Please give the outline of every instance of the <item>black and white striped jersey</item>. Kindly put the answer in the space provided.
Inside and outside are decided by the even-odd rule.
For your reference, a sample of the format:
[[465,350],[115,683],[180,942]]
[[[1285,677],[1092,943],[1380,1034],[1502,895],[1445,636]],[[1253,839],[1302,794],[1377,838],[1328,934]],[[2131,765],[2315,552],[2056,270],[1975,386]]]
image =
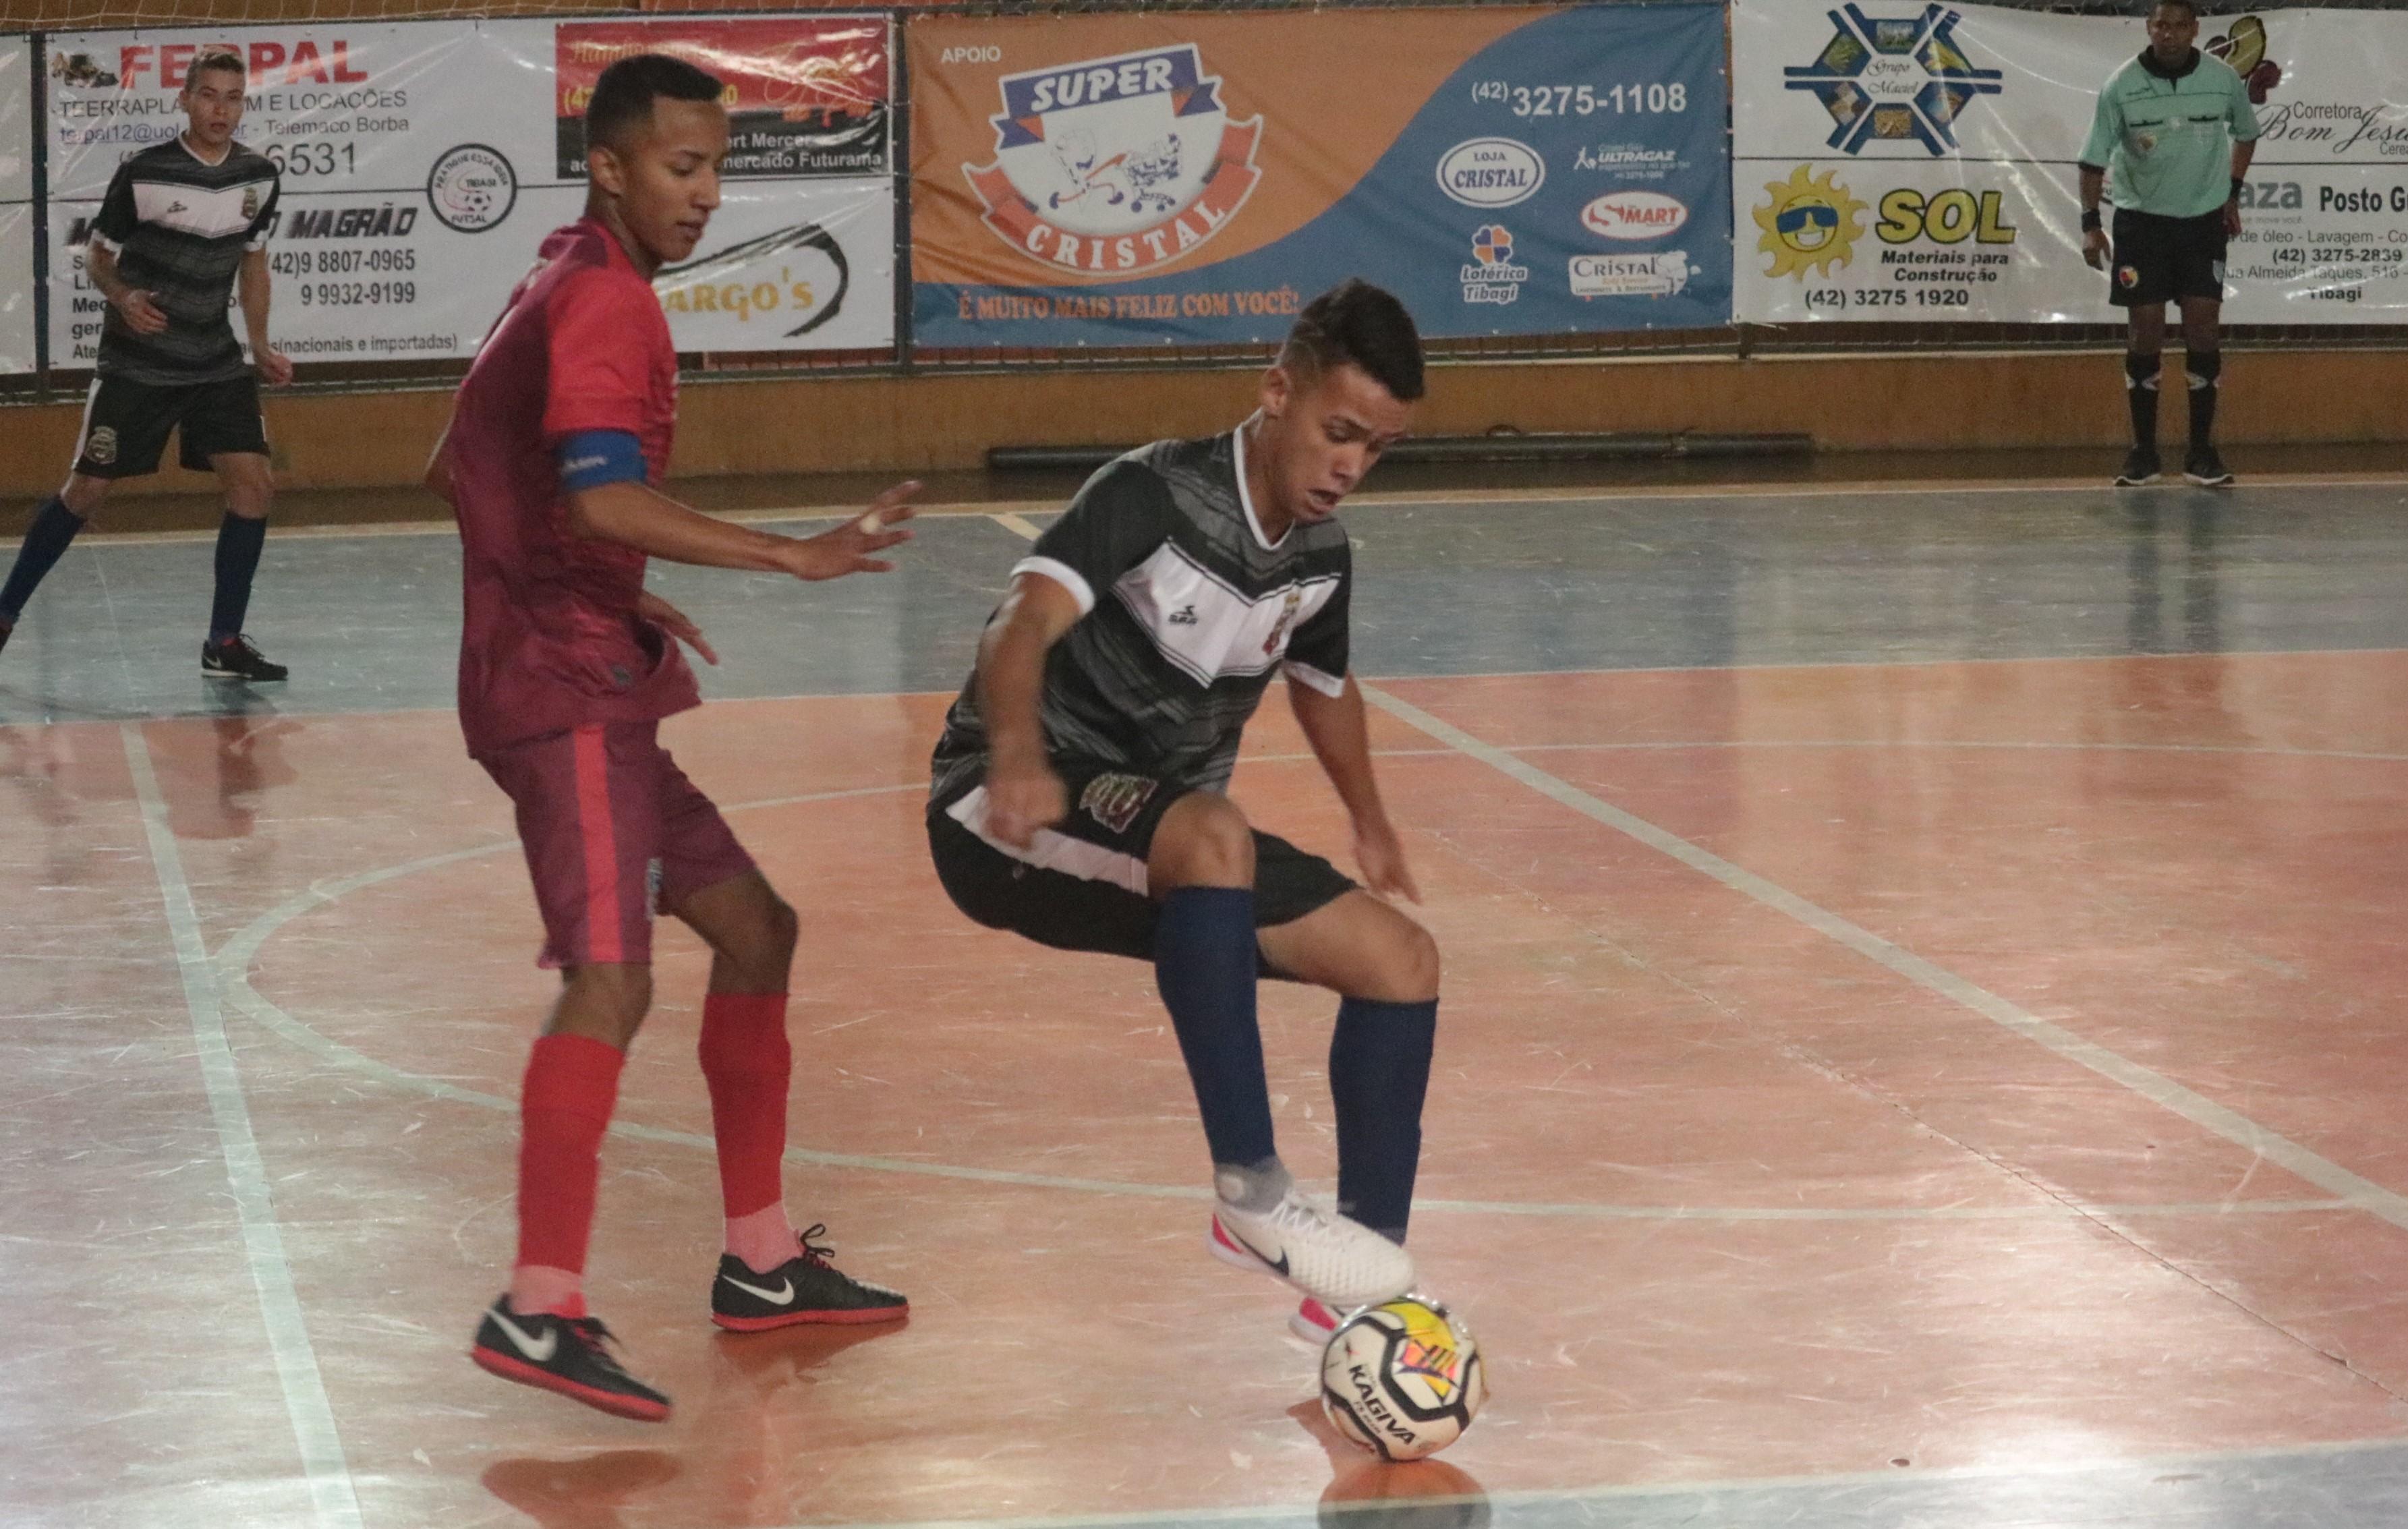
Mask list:
[[[1049,754],[1110,764],[1199,789],[1224,790],[1234,767],[1242,730],[1276,671],[1330,695],[1342,694],[1349,664],[1350,543],[1337,521],[1292,524],[1277,543],[1266,539],[1244,485],[1242,431],[1205,440],[1157,443],[1118,459],[1093,477],[1012,573],[1039,573],[1070,590],[1084,615],[1048,654],[1040,712]],[[953,706],[934,758],[934,795],[941,800],[982,779],[988,744],[972,679]]]
[[156,385],[204,383],[242,376],[248,369],[227,313],[233,286],[244,253],[264,247],[276,212],[280,172],[266,158],[236,142],[216,165],[198,159],[179,137],[129,155],[112,179],[91,228],[90,241],[115,255],[122,281],[147,291],[169,322],[165,332],[148,336],[135,333],[112,306],[106,317],[95,365],[100,376]]

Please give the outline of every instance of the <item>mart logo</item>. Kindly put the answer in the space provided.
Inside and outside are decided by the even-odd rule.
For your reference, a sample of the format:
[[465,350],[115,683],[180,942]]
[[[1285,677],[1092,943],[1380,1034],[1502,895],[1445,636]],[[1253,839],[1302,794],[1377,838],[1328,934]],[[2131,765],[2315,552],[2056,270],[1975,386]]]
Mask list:
[[1221,79],[1204,74],[1197,47],[1189,44],[1048,67],[1000,79],[1003,112],[990,120],[998,134],[995,163],[961,169],[984,206],[984,225],[1030,259],[1053,268],[1125,276],[1151,269],[1183,256],[1225,228],[1250,197],[1262,174],[1252,163],[1260,140],[1261,118],[1233,122],[1219,96]]
[[1962,15],[1937,3],[1927,5],[1919,17],[1872,19],[1853,2],[1828,13],[1835,34],[1811,64],[1784,68],[1787,90],[1814,93],[1835,123],[1827,144],[1856,155],[1870,142],[1916,140],[1933,156],[1951,155],[1959,150],[1953,126],[1978,97],[2002,93],[2002,70],[1976,68],[1953,34]]

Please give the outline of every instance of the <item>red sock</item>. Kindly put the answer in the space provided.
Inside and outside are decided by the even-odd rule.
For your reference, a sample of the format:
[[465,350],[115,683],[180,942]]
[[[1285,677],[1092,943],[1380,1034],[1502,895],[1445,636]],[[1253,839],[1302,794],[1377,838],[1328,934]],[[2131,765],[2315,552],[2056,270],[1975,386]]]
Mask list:
[[[748,1220],[782,1202],[781,1163],[786,1138],[791,1049],[784,1026],[788,995],[711,993],[706,999],[698,1050],[711,1102],[724,1214],[730,1223]],[[774,1263],[795,1256],[790,1239]],[[741,1257],[755,1250],[730,1248]]]
[[567,1316],[583,1315],[580,1288],[595,1207],[600,1146],[614,1107],[624,1054],[606,1043],[574,1035],[547,1035],[536,1040],[523,1079],[518,1204],[520,1230],[512,1307],[521,1312],[550,1311]]

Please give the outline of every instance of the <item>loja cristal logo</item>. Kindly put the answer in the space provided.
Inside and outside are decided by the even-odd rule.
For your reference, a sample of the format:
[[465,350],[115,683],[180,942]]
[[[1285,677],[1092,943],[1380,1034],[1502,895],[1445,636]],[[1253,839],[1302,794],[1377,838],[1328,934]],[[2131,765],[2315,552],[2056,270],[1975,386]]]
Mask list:
[[1490,136],[1466,140],[1448,150],[1440,160],[1436,174],[1440,190],[1452,200],[1467,206],[1490,208],[1515,206],[1535,194],[1545,180],[1546,164],[1531,147],[1511,138]]
[[1612,241],[1640,242],[1668,236],[1684,227],[1690,218],[1686,204],[1667,194],[1646,191],[1622,191],[1602,195],[1589,202],[1581,212],[1583,224],[1592,233]]
[[1004,77],[999,82],[1004,110],[991,121],[997,133],[996,162],[962,170],[985,207],[984,224],[1028,258],[1057,269],[1121,275],[1150,269],[1184,255],[1224,229],[1251,195],[1262,174],[1253,164],[1262,121],[1232,121],[1218,94],[1221,79],[1203,74],[1198,50],[1192,44],[1102,58]]

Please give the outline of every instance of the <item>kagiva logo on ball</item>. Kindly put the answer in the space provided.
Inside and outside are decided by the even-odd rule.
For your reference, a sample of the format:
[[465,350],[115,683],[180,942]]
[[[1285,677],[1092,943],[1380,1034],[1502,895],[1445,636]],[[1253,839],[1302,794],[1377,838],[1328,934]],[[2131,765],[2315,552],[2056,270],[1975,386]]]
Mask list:
[[1475,1341],[1442,1306],[1410,1294],[1356,1312],[1340,1324],[1324,1350],[1322,1375],[1324,1414],[1352,1441],[1391,1461],[1418,1460],[1445,1448],[1468,1429],[1486,1399],[1484,1370]]
[[986,207],[984,224],[1025,254],[1052,267],[1118,274],[1145,270],[1181,257],[1218,233],[1246,202],[1261,176],[1253,164],[1262,121],[1232,121],[1217,94],[1222,80],[1203,74],[1197,47],[1182,45],[1006,76],[999,82],[1005,112],[991,120],[997,132],[996,163],[962,169]]

